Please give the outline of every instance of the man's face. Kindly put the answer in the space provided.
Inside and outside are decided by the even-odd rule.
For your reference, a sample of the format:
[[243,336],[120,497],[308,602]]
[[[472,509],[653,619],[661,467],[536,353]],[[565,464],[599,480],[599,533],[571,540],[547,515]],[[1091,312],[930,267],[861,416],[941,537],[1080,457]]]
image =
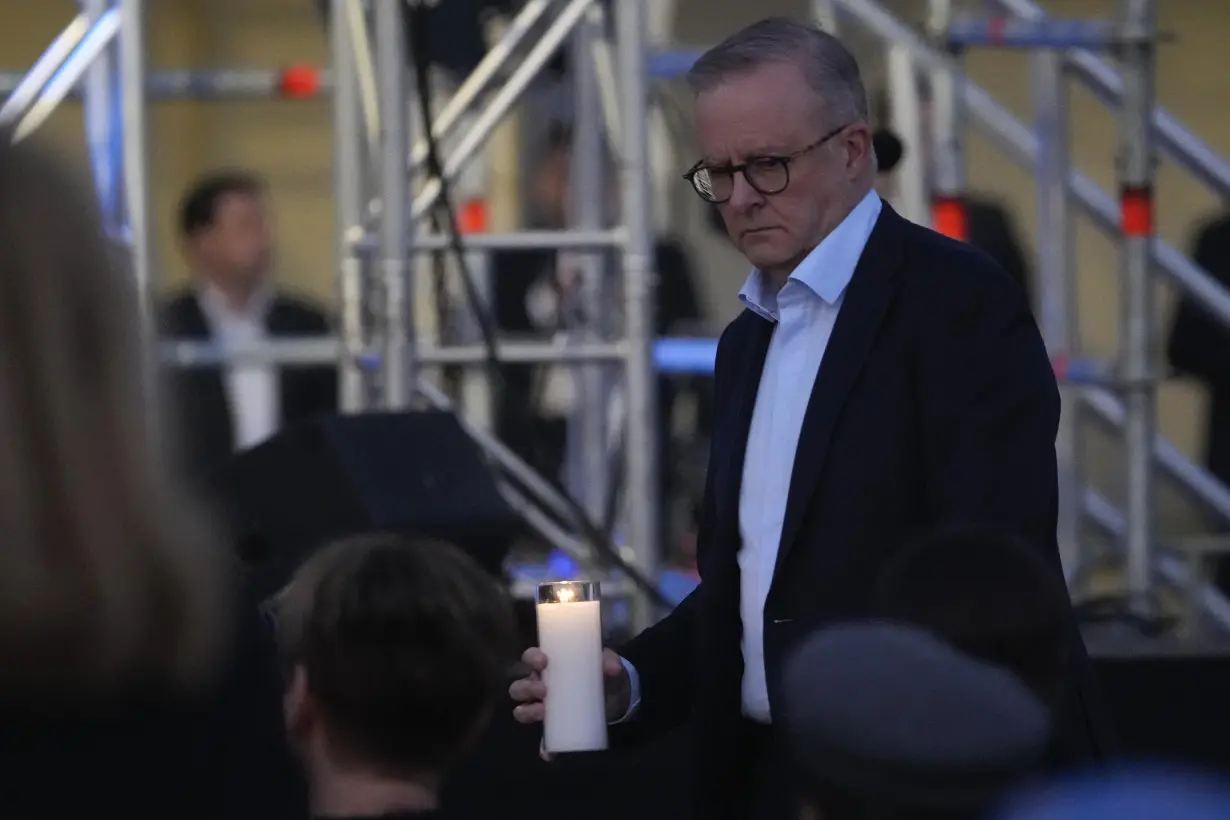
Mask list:
[[194,246],[207,273],[226,279],[226,285],[251,286],[267,273],[272,255],[271,232],[265,202],[261,196],[248,193],[232,192],[221,197],[216,206],[213,224],[202,230],[195,239]]
[[[792,268],[840,221],[833,218],[863,164],[868,160],[866,126],[860,123],[828,122],[821,102],[794,64],[769,64],[746,74],[733,76],[697,97],[695,127],[704,165],[715,167],[739,165],[761,158],[792,157],[788,164],[789,184],[777,194],[765,194],[756,190],[742,173],[734,175],[731,198],[717,206],[732,240],[751,263],[759,269]],[[805,150],[832,133],[832,138],[812,150]]]

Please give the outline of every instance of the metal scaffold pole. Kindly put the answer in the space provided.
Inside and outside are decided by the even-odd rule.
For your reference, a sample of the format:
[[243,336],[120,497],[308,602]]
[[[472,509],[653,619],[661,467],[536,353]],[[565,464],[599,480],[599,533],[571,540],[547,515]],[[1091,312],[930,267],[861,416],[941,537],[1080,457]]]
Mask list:
[[[627,398],[627,463],[625,481],[629,518],[629,540],[639,569],[650,578],[656,578],[660,558],[659,531],[660,506],[658,464],[656,375],[653,358],[653,321],[655,303],[652,246],[652,192],[649,179],[647,121],[646,0],[614,0],[620,93],[623,108],[620,173],[621,213],[626,236],[623,256],[624,322],[628,354],[626,372]],[[633,608],[634,627],[643,628],[654,620],[650,600],[639,595]]]
[[120,26],[118,37],[121,123],[122,139],[124,207],[126,212],[126,232],[130,247],[132,269],[135,277],[145,338],[153,338],[152,306],[153,266],[153,242],[149,222],[148,141],[148,123],[144,84],[146,61],[144,29],[144,3],[140,0],[119,0]]
[[[1076,272],[1074,262],[1074,223],[1068,188],[1071,166],[1069,154],[1069,98],[1065,55],[1055,50],[1031,54],[1031,75],[1039,150],[1036,170],[1038,231],[1045,240],[1039,243],[1038,312],[1042,333],[1052,360],[1073,358],[1080,355],[1079,331],[1076,319]],[[1081,389],[1068,384],[1060,385],[1063,407],[1056,443],[1059,495],[1058,543],[1068,581],[1076,580],[1082,568],[1080,504],[1084,488],[1080,468],[1083,452],[1081,444]]]
[[963,240],[968,238],[965,192],[966,182],[965,157],[964,103],[960,90],[964,78],[961,68],[962,46],[949,43],[948,34],[953,18],[952,0],[930,0],[927,28],[934,42],[942,44],[953,57],[950,65],[933,72],[931,76],[932,186],[932,229],[956,239]]
[[[606,225],[604,193],[609,190],[603,134],[604,128],[596,65],[593,55],[595,42],[602,37],[601,11],[593,6],[574,32],[570,48],[573,90],[573,133],[569,191],[571,228],[596,232]],[[608,407],[611,395],[607,365],[595,363],[580,369],[569,377],[579,386],[573,392],[575,400],[569,427],[569,485],[594,521],[604,519],[608,491]],[[561,254],[560,274],[574,280],[562,304],[569,340],[590,343],[607,341],[609,326],[609,279],[606,262],[607,255],[600,249]]]
[[405,4],[401,2],[381,2],[375,8],[377,80],[382,130],[380,158],[380,225],[381,289],[379,303],[382,309],[381,333],[382,351],[381,405],[388,410],[403,410],[410,406],[413,393],[413,362],[409,276],[407,260],[409,233],[408,213],[410,192],[409,160],[410,153],[407,69],[408,64],[405,34]]
[[363,23],[359,4],[353,0],[331,0],[331,39],[332,69],[335,86],[332,109],[333,121],[333,162],[336,221],[335,226],[337,288],[341,341],[338,353],[340,394],[338,403],[344,413],[356,413],[365,409],[367,396],[366,378],[359,367],[359,358],[365,346],[363,263],[357,245],[364,236],[363,220],[364,212],[363,181],[366,177],[362,131],[362,109],[358,79],[357,59],[352,28]]
[[1156,367],[1153,360],[1155,316],[1151,270],[1151,247],[1154,232],[1153,193],[1155,166],[1151,120],[1154,99],[1155,67],[1156,9],[1152,0],[1121,0],[1124,40],[1120,48],[1124,93],[1119,122],[1120,143],[1118,160],[1124,281],[1121,302],[1121,373],[1126,414],[1127,480],[1126,516],[1127,588],[1130,605],[1146,613],[1152,612],[1152,547],[1155,523],[1154,474],[1152,450],[1156,432]]

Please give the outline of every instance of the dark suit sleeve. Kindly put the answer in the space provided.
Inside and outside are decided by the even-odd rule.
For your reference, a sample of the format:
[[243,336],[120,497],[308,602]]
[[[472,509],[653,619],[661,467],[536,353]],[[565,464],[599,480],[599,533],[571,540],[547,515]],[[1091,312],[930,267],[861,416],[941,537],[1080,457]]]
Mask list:
[[[637,671],[640,682],[640,704],[634,717],[626,724],[614,727],[613,738],[617,743],[628,743],[651,738],[683,723],[689,718],[696,684],[696,637],[698,612],[705,588],[706,554],[714,539],[716,516],[715,506],[714,471],[719,440],[717,436],[712,439],[698,526],[697,547],[701,584],[663,620],[641,633],[618,651]],[[715,401],[721,401],[722,374],[731,358],[726,352],[729,330],[719,340],[715,365]]]
[[[1230,378],[1230,332],[1189,296],[1184,294],[1176,311],[1167,348],[1169,364],[1178,372],[1210,382],[1220,382]],[[1230,221],[1220,220],[1203,228],[1195,239],[1193,256],[1196,263],[1210,273],[1222,286],[1230,286]]]
[[953,261],[988,268],[970,280],[970,293],[957,294],[947,316],[930,314],[928,326],[919,341],[923,368],[914,374],[923,409],[927,485],[925,491],[930,520],[940,525],[985,524],[1023,536],[1056,556],[1057,476],[1055,442],[1060,412],[1059,393],[1048,356],[1023,294],[990,260],[981,256]]

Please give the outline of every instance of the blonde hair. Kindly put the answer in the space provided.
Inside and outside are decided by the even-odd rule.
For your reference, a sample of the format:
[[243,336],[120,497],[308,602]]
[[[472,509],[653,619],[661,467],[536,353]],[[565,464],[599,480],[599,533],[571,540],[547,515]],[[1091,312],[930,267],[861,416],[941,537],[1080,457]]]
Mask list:
[[104,235],[91,195],[55,158],[28,143],[12,147],[10,134],[0,129],[0,688],[75,695],[140,684],[181,686],[202,681],[218,657],[223,635],[225,557],[203,515],[185,495],[161,448],[143,357],[137,294],[133,281]]

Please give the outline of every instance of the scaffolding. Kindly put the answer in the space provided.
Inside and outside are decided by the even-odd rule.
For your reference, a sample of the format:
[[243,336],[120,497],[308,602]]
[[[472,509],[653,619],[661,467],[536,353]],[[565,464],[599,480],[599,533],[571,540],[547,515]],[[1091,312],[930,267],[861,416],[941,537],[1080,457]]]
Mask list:
[[[505,248],[576,249],[588,260],[615,251],[622,276],[622,327],[585,335],[578,344],[499,344],[495,347],[426,345],[414,326],[411,282],[415,258],[453,245],[451,237],[424,232],[424,219],[443,194],[441,180],[425,172],[427,141],[411,139],[410,62],[403,31],[414,0],[332,0],[329,71],[302,66],[287,69],[149,73],[144,64],[141,0],[80,0],[81,12],[28,72],[0,74],[0,89],[8,93],[0,119],[16,124],[19,139],[37,128],[61,101],[78,96],[85,107],[90,154],[109,230],[131,247],[136,278],[146,305],[152,294],[145,139],[147,97],[217,98],[332,95],[339,338],[322,340],[285,340],[242,351],[184,343],[161,346],[160,357],[175,366],[196,367],[248,359],[274,363],[338,363],[343,412],[452,406],[452,399],[424,378],[420,368],[429,363],[481,366],[490,359],[580,365],[599,375],[620,364],[625,424],[624,494],[627,511],[627,547],[612,557],[633,588],[633,622],[640,628],[652,621],[660,596],[650,589],[660,556],[653,329],[652,197],[647,133],[649,13],[646,0],[618,0],[614,4],[614,49],[606,48],[601,6],[596,0],[530,0],[432,123],[419,123],[440,141],[466,126],[441,164],[445,185],[455,181],[558,50],[574,40],[574,62],[585,86],[577,100],[595,98],[594,66],[613,65],[604,113],[617,154],[619,214],[610,227],[597,206],[578,201],[574,229],[466,237],[467,248],[489,250]],[[570,551],[590,573],[604,564],[593,528],[580,518],[595,502],[577,504],[559,492],[480,426],[462,422],[500,469],[505,497],[553,545]],[[599,112],[586,110],[577,122],[578,171],[589,174],[601,145]],[[601,289],[587,288],[593,315],[610,314]]]
[[[934,2],[926,36],[916,32],[875,0],[833,0],[850,18],[886,42],[908,50],[916,67],[952,90],[955,102],[938,108],[934,133],[939,154],[935,171],[949,174],[937,191],[961,207],[964,195],[959,137],[967,123],[981,130],[1038,179],[1040,230],[1043,234],[1041,323],[1058,377],[1066,383],[1064,419],[1057,444],[1063,500],[1076,502],[1061,512],[1059,534],[1071,576],[1079,574],[1082,523],[1089,522],[1123,546],[1126,557],[1125,603],[1134,615],[1153,616],[1155,575],[1193,595],[1203,612],[1224,626],[1230,626],[1230,603],[1191,572],[1187,557],[1155,532],[1153,500],[1157,469],[1223,522],[1230,521],[1230,492],[1204,469],[1191,463],[1156,434],[1156,386],[1161,377],[1154,359],[1153,270],[1158,271],[1230,328],[1230,292],[1152,232],[1152,184],[1156,152],[1173,159],[1220,193],[1230,192],[1230,166],[1153,103],[1154,50],[1158,41],[1154,4],[1146,0],[1122,0],[1118,21],[1066,21],[1049,18],[1031,0],[995,0],[991,17],[955,20],[948,2]],[[1073,288],[1072,219],[1078,210],[1120,240],[1123,290],[1119,357],[1112,367],[1079,359]],[[1119,112],[1119,201],[1069,164],[1066,83],[1075,77],[1086,81]],[[1030,49],[1035,100],[1035,128],[1027,126],[962,73],[960,51],[976,45]],[[1125,435],[1128,489],[1123,512],[1086,484],[1077,470],[1081,457],[1078,421],[1087,416]],[[1112,51],[1120,63],[1119,71],[1102,61],[1093,50]],[[947,224],[964,225],[963,213]]]
[[[966,232],[962,134],[967,123],[984,131],[1039,178],[1039,217],[1048,241],[1043,244],[1041,324],[1066,400],[1058,446],[1061,474],[1060,541],[1071,576],[1079,574],[1082,525],[1090,522],[1124,544],[1128,558],[1127,600],[1136,611],[1150,610],[1154,570],[1171,583],[1189,583],[1188,568],[1154,532],[1154,466],[1229,524],[1230,491],[1156,436],[1151,287],[1153,266],[1230,328],[1230,292],[1153,233],[1151,193],[1154,151],[1174,159],[1221,195],[1230,197],[1230,165],[1153,103],[1154,3],[1125,0],[1119,21],[1055,21],[1029,0],[995,0],[991,18],[955,19],[948,1],[934,0],[924,35],[903,24],[876,0],[813,0],[813,12],[829,26],[847,18],[893,46],[892,76],[913,85],[915,71],[930,75],[935,96],[932,220],[936,228],[960,237]],[[414,126],[403,20],[412,1],[332,0],[331,66],[149,73],[144,64],[141,0],[80,0],[81,12],[27,73],[0,73],[1,118],[29,134],[63,100],[79,95],[84,105],[92,163],[108,229],[130,248],[139,285],[148,300],[152,270],[145,161],[146,100],[169,96],[209,99],[281,96],[292,100],[331,94],[335,143],[336,263],[340,324],[338,339],[281,340],[245,351],[182,343],[160,346],[162,360],[186,368],[249,359],[291,364],[338,362],[344,411],[452,406],[452,399],[424,376],[429,365],[485,366],[492,352],[480,344],[447,345],[429,340],[413,322],[414,260],[451,247],[452,239],[422,228],[443,191],[427,169],[427,142]],[[427,127],[437,139],[455,138],[442,162],[445,180],[455,181],[556,52],[569,47],[575,76],[575,174],[588,176],[578,190],[603,190],[602,133],[617,162],[619,207],[611,219],[593,199],[578,198],[569,230],[474,234],[464,240],[469,251],[528,248],[576,251],[585,284],[579,296],[588,317],[611,318],[612,283],[597,272],[601,253],[617,254],[622,274],[622,318],[614,326],[588,321],[552,343],[499,342],[494,353],[501,362],[565,364],[577,368],[587,399],[571,424],[579,465],[602,468],[576,489],[576,503],[534,472],[479,424],[461,421],[501,470],[505,497],[548,542],[571,553],[589,573],[600,571],[601,541],[588,525],[610,493],[609,441],[613,420],[606,394],[621,392],[627,538],[618,555],[629,562],[621,574],[638,589],[636,623],[652,620],[650,585],[661,557],[654,373],[711,371],[714,341],[652,339],[653,291],[648,77],[686,71],[696,54],[658,52],[667,11],[647,0],[614,0],[614,37],[609,43],[599,0],[528,0],[472,74],[457,88]],[[1120,357],[1114,367],[1080,358],[1073,296],[1072,219],[1079,211],[1122,240],[1124,292]],[[1075,76],[1121,112],[1119,201],[1071,166],[1067,153],[1066,83]],[[1036,122],[1025,126],[963,74],[959,54],[975,45],[1030,48]],[[1087,485],[1080,474],[1080,416],[1127,431],[1129,492],[1123,513]],[[1198,590],[1205,611],[1230,625],[1230,604],[1210,589]],[[1118,72],[1091,52],[1113,50],[1122,64]]]

